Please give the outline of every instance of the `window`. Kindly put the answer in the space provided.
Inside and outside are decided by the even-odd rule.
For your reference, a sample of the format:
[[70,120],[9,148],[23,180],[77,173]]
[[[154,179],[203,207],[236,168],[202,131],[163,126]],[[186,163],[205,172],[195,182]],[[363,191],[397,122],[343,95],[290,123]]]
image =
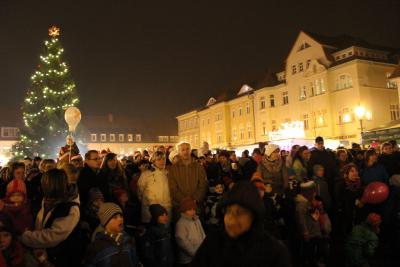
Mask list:
[[101,134],[100,137],[101,142],[106,142],[106,134]]
[[314,81],[315,85],[314,86],[315,90],[314,91],[315,95],[319,95],[325,93],[326,90],[325,89],[324,82],[322,78],[321,79],[317,79]]
[[261,97],[260,100],[260,108],[261,110],[265,109],[265,97]]
[[292,75],[296,74],[297,70],[296,65],[292,65]]
[[133,140],[133,135],[132,134],[128,134],[127,136],[128,142],[132,142]]
[[124,142],[124,134],[119,134],[119,142]]
[[304,50],[305,49],[309,47],[311,47],[308,43],[304,41],[301,45],[298,51]]
[[317,127],[325,127],[326,125],[327,120],[326,122],[327,111],[325,110],[321,110],[323,111],[318,111],[316,114],[316,123]]
[[2,137],[17,137],[18,132],[18,128],[12,127],[2,127],[1,129],[1,133]]
[[315,91],[314,82],[311,82],[310,85],[311,92],[310,96],[314,96],[315,95]]
[[270,107],[275,107],[275,104],[274,95],[270,95]]
[[350,88],[352,87],[352,81],[351,76],[346,74],[341,74],[336,80],[336,89],[338,90]]
[[393,104],[391,105],[390,106],[390,110],[391,120],[398,120],[400,119],[400,115],[399,106],[398,104]]
[[349,53],[348,51],[348,56],[352,56],[353,54],[353,52],[351,50]]
[[220,112],[216,114],[216,121],[220,121],[222,119],[222,115]]
[[237,135],[236,128],[233,128],[232,133],[232,137],[233,141],[236,141],[237,139]]
[[387,83],[386,82],[386,87],[390,89],[397,89],[397,83],[393,81],[389,80],[389,78],[391,75],[391,73],[386,73]]
[[222,136],[220,132],[218,133],[217,134],[217,143],[222,143]]
[[202,119],[202,127],[206,126],[205,125],[205,121],[206,120]]
[[233,109],[232,112],[232,118],[235,118],[235,109]]
[[340,111],[339,112],[339,116],[338,118],[339,124],[343,124],[352,122],[354,120],[353,111],[350,111],[349,108],[345,108]]
[[210,123],[210,119],[208,117],[207,122],[208,126]]
[[110,134],[110,141],[113,142],[115,141],[115,134]]
[[266,135],[267,134],[266,123],[267,122],[262,122],[262,135]]
[[250,114],[250,104],[248,103],[246,103],[246,113],[249,114]]
[[96,142],[97,140],[97,134],[91,134],[91,140],[92,142]]
[[135,137],[135,141],[137,142],[141,142],[142,138],[141,140],[141,134],[136,134]]
[[303,70],[303,63],[299,63],[299,72],[302,72]]
[[242,107],[239,107],[239,116],[243,115],[242,114]]
[[274,120],[272,120],[271,123],[271,127],[272,131],[276,131],[277,129],[276,125],[276,121]]
[[168,142],[168,136],[159,136],[158,138],[159,142]]
[[308,69],[311,63],[311,61],[312,60],[308,59],[306,65],[306,69]]
[[288,95],[288,91],[284,91],[286,92],[282,92],[283,101],[283,105],[285,105],[289,103]]
[[247,125],[248,139],[251,139],[252,137],[252,128],[249,122]]
[[242,127],[240,130],[240,139],[243,140],[244,138],[244,134],[245,136],[244,131],[244,130]]
[[304,130],[308,130],[309,128],[309,118],[308,114],[304,114],[303,117],[303,124]]
[[306,99],[306,86],[300,86],[300,90],[299,99],[302,100]]

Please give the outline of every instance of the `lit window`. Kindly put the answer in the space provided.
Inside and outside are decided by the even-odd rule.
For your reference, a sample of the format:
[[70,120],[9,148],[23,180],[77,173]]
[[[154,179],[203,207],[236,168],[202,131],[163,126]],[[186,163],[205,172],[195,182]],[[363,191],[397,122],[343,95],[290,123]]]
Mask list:
[[124,142],[124,134],[119,134],[119,142]]
[[282,93],[283,101],[283,105],[285,105],[289,103],[288,95],[288,91],[286,91]]
[[270,107],[275,107],[275,104],[274,95],[270,95]]
[[115,141],[115,134],[110,134],[110,141],[113,142]]
[[300,86],[300,92],[299,99],[302,100],[306,99],[306,94],[307,96],[306,91],[306,86]]
[[97,134],[91,134],[91,140],[92,142],[96,142],[97,140]]
[[260,100],[260,109],[265,109],[265,97],[261,97]]
[[400,118],[400,114],[399,105],[397,104],[393,104],[391,105],[390,106],[390,113],[392,122],[394,120],[399,120]]
[[296,65],[292,65],[292,73],[293,75],[296,74],[297,70]]
[[2,127],[1,129],[1,133],[2,137],[17,137],[18,133],[18,128],[12,127]]
[[341,74],[336,80],[336,89],[338,90],[350,88],[352,87],[352,80],[351,76],[346,74]]
[[101,142],[106,142],[106,134],[101,134],[100,137]]
[[135,141],[137,142],[141,142],[141,134],[136,134],[135,137]]
[[303,63],[299,63],[299,72],[302,72],[303,70]]
[[308,69],[311,63],[311,61],[309,58],[307,61],[306,68]]
[[127,136],[128,142],[132,142],[133,140],[133,135],[132,134],[128,134]]
[[304,114],[303,117],[303,122],[304,130],[308,130],[309,128],[309,119],[308,114]]
[[262,122],[262,135],[266,135],[267,134],[266,123],[267,122]]

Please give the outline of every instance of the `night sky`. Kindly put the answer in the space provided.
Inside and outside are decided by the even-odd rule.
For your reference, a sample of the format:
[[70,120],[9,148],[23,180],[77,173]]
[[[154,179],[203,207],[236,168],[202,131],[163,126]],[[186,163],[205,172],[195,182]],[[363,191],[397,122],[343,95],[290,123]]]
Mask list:
[[372,43],[400,48],[400,0],[326,1],[227,1],[223,0],[205,1],[85,1],[38,1],[0,0],[0,109],[18,110],[29,84],[29,78],[39,62],[39,54],[47,37],[47,29],[53,24],[61,27],[61,39],[65,52],[65,57],[77,86],[81,100],[80,107],[83,114],[96,115],[111,113],[140,117],[149,120],[166,129],[176,129],[175,116],[205,104],[208,98],[226,89],[238,90],[242,82],[259,79],[267,69],[280,70],[300,29],[327,35],[347,34],[362,38]]

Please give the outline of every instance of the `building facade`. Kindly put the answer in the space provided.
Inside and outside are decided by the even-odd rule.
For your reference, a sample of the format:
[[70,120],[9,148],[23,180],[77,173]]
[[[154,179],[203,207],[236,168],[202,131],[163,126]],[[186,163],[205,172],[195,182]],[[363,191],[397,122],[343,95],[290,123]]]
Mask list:
[[0,127],[0,166],[3,166],[8,163],[11,159],[13,155],[11,150],[13,146],[17,143],[19,136],[19,131],[17,127]]
[[[243,85],[236,96],[212,103],[211,99],[204,108],[191,112],[192,116],[200,116],[200,127],[195,129],[201,137],[200,143],[207,140],[212,148],[236,148],[266,141],[277,142],[294,138],[299,139],[311,140],[318,136],[323,136],[327,139],[334,140],[336,144],[349,145],[353,142],[360,142],[362,132],[399,119],[399,96],[394,75],[399,50],[377,46],[349,36],[329,37],[304,32],[300,32],[285,62],[285,69],[273,75],[274,81],[266,84]],[[206,124],[202,132],[202,117],[205,117]],[[180,139],[188,140],[179,131]],[[185,114],[177,117],[179,123]]]

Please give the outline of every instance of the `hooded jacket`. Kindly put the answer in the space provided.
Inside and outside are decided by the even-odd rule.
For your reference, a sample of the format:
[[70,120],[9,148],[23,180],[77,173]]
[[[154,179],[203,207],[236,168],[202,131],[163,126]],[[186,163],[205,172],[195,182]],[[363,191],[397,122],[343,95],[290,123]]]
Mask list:
[[225,196],[221,205],[222,215],[226,207],[235,204],[239,205],[250,210],[254,216],[254,220],[249,231],[236,239],[233,239],[227,235],[226,231],[222,228],[210,233],[206,238],[200,247],[192,263],[192,266],[205,266],[209,267],[224,266],[244,266],[248,267],[257,266],[274,266],[283,267],[290,266],[289,257],[287,250],[283,244],[264,232],[263,227],[264,206],[257,189],[253,184],[247,181],[240,181],[234,185],[230,191]]

